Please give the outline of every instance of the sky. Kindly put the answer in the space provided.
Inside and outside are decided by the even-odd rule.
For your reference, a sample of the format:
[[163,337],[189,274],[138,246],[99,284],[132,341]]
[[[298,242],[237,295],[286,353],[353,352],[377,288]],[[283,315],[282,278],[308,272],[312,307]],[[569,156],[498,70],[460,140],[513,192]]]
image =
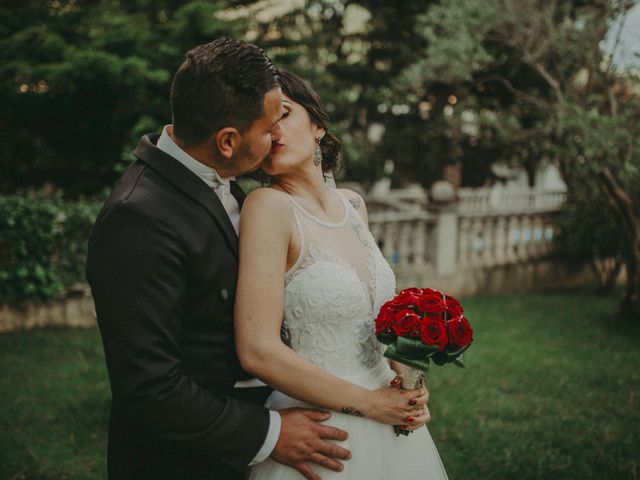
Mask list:
[[619,44],[614,53],[613,61],[615,66],[619,69],[631,69],[640,70],[640,1],[638,1],[635,6],[628,12],[623,22],[621,18],[614,22],[605,41],[604,49],[610,52],[614,47],[617,36],[620,35],[620,39]]

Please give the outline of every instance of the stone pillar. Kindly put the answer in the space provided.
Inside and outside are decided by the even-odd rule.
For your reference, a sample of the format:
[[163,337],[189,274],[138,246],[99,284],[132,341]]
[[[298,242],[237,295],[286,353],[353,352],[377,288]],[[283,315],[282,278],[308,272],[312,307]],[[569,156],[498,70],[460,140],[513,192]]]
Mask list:
[[434,183],[430,192],[430,197],[431,201],[429,205],[437,216],[437,223],[435,231],[436,255],[435,261],[436,273],[439,275],[451,275],[455,273],[457,266],[458,236],[458,216],[457,201],[455,191],[452,185],[446,181],[442,180]]

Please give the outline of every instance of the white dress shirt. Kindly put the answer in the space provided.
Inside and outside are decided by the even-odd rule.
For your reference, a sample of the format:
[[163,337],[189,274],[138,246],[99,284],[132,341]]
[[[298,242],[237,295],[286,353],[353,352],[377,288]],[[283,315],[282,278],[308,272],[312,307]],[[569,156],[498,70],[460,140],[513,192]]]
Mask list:
[[[158,140],[157,148],[170,155],[181,163],[212,188],[220,200],[227,213],[236,232],[239,232],[240,212],[239,204],[230,191],[230,181],[235,181],[235,177],[221,178],[214,169],[196,160],[178,146],[172,139],[167,130],[170,125],[166,125]],[[269,410],[270,420],[269,429],[263,445],[250,464],[251,465],[264,461],[273,451],[280,433],[281,425],[281,418],[278,412]],[[236,382],[234,388],[248,388],[266,385],[258,379],[249,380]]]

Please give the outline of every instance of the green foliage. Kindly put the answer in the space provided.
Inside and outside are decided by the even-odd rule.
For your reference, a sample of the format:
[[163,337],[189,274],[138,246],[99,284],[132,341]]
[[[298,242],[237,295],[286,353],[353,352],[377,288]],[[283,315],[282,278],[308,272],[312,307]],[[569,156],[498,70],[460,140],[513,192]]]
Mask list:
[[455,83],[472,80],[473,73],[494,60],[493,55],[488,51],[483,41],[490,31],[493,19],[500,16],[497,5],[492,2],[479,2],[475,0],[457,1],[454,9],[449,2],[443,2],[430,8],[427,13],[418,19],[417,30],[429,43],[423,57],[409,68],[405,73],[409,78],[405,80],[419,88],[426,81],[432,82]]
[[617,220],[612,214],[606,200],[599,191],[591,191],[586,184],[581,188],[574,188],[569,193],[566,204],[556,219],[558,232],[554,239],[557,250],[556,254],[562,261],[571,263],[577,266],[588,264],[594,273],[599,293],[605,293],[610,291],[614,288],[620,272],[624,253],[624,236],[618,229]]
[[3,33],[0,43],[3,59],[0,65],[0,140],[4,146],[0,154],[0,192],[11,193],[20,188],[53,183],[71,196],[86,193],[94,193],[111,184],[131,160],[130,153],[142,125],[155,131],[170,120],[168,95],[171,78],[186,51],[196,45],[223,35],[239,36],[238,23],[221,21],[215,14],[226,4],[201,1],[184,2],[177,0],[114,2],[110,0],[99,0],[91,2],[17,2],[11,7],[0,7],[0,23]]
[[92,226],[100,207],[97,202],[66,202],[61,200],[42,197],[7,196],[0,199],[0,304],[21,304],[28,301],[42,301],[53,298],[62,293],[69,287],[84,280],[84,267],[88,237]]
[[558,254],[565,259],[572,260],[579,264],[585,261],[598,260],[603,261],[609,258],[620,257],[622,252],[622,242],[621,235],[615,235],[616,219],[611,216],[608,206],[597,191],[590,195],[584,190],[578,190],[569,194],[566,204],[556,221],[559,230],[555,240],[559,249]]
[[[603,56],[599,46],[610,19],[627,0],[612,3],[565,0],[547,3],[470,0],[381,2],[377,0],[308,0],[292,10],[272,13],[282,8],[248,0],[236,1],[174,0],[114,2],[110,0],[88,2],[13,2],[12,7],[0,7],[0,50],[4,53],[0,71],[0,139],[5,147],[0,154],[0,192],[52,182],[70,195],[99,191],[112,182],[132,160],[131,151],[141,133],[157,130],[170,119],[168,97],[170,80],[185,51],[195,45],[223,35],[246,38],[262,46],[280,67],[290,68],[311,81],[321,95],[332,117],[333,129],[343,143],[347,178],[368,183],[379,178],[385,160],[396,162],[395,181],[419,181],[426,186],[441,177],[444,164],[461,164],[465,185],[482,185],[491,178],[490,165],[495,161],[518,162],[531,171],[543,156],[568,158],[562,119],[547,108],[562,91],[570,104],[590,92],[603,99],[609,97],[600,70]],[[578,73],[587,75],[586,93],[572,86]],[[383,126],[380,140],[371,139],[371,127]],[[595,105],[577,102],[587,111]]]
[[[438,346],[424,344],[419,338],[397,337],[389,342],[387,348],[384,353],[385,357],[426,373],[430,367],[431,360],[437,365],[442,366],[448,363],[454,363],[460,366],[464,365],[457,359],[468,349],[469,345],[459,348],[451,344],[447,345],[444,350],[440,350]],[[381,342],[386,343],[384,338],[378,338]]]

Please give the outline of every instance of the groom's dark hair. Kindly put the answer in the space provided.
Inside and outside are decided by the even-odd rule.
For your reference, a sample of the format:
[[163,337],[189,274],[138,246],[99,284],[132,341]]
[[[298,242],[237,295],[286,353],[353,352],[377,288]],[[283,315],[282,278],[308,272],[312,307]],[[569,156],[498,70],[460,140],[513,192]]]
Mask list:
[[228,38],[220,38],[210,43],[197,46],[188,52],[184,61],[175,74],[171,88],[171,104],[174,132],[177,137],[188,146],[199,145],[217,131],[225,127],[234,127],[244,133],[263,113],[263,99],[265,94],[280,84],[278,71],[271,61],[260,48],[252,44]]

